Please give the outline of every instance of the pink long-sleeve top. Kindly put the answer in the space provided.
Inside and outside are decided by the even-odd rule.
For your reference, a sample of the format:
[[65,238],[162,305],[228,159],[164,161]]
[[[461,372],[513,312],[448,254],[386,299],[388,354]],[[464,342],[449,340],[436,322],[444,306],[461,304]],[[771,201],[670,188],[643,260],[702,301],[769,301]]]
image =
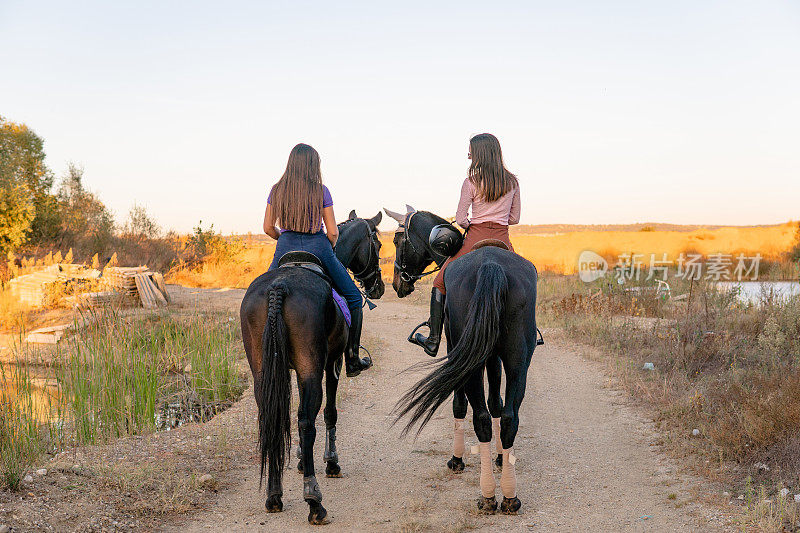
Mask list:
[[[456,221],[461,227],[466,228],[471,224],[476,224],[486,222],[493,222],[508,226],[519,223],[521,207],[520,202],[520,191],[519,182],[515,179],[514,188],[494,202],[487,202],[480,194],[477,188],[470,179],[466,178],[463,184],[456,214]],[[471,217],[467,214],[471,206]]]

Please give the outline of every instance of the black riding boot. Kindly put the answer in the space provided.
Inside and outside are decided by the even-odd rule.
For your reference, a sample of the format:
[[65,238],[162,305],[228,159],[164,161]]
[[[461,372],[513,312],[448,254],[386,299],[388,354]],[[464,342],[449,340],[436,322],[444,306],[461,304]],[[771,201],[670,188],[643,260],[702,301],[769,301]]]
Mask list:
[[359,358],[360,339],[363,320],[363,311],[359,308],[357,313],[351,313],[351,324],[347,344],[345,351],[346,375],[350,377],[358,376],[362,371],[372,366],[372,361],[370,357]]
[[[441,339],[441,335],[443,326],[444,310],[446,295],[440,292],[437,288],[433,288],[431,293],[430,314],[430,319],[414,329],[408,339],[412,343],[423,347],[425,352],[432,357],[437,354]],[[415,331],[426,324],[430,328],[429,336],[425,337]]]

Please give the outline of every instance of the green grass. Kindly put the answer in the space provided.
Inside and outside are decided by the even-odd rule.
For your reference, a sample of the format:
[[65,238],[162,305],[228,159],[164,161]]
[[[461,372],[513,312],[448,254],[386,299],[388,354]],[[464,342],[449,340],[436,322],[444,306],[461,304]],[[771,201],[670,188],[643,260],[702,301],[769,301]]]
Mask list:
[[[158,428],[159,415],[166,405],[184,407],[193,420],[204,420],[228,405],[241,395],[245,382],[236,370],[236,360],[242,349],[238,323],[228,314],[197,314],[186,317],[176,316],[167,311],[126,315],[111,309],[89,317],[88,324],[59,348],[48,371],[59,387],[56,394],[46,395],[45,412],[37,412],[34,399],[42,397],[33,389],[28,365],[18,364],[4,371],[0,385],[0,447],[3,484],[12,489],[18,488],[21,477],[46,452],[73,446],[106,442],[125,435],[150,433]],[[18,363],[38,358],[35,348],[26,347],[16,352]]]
[[8,367],[0,365],[0,472],[2,484],[13,490],[17,490],[25,474],[26,469],[45,449],[45,430],[39,424],[31,390],[31,383],[26,367]]

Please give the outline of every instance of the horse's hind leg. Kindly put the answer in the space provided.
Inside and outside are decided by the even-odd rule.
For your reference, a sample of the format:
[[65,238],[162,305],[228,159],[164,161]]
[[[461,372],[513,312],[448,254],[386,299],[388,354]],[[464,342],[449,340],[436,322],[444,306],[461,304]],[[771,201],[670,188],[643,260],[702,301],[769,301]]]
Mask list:
[[336,427],[338,416],[336,405],[336,397],[342,363],[341,355],[337,361],[332,362],[328,367],[326,371],[326,404],[323,412],[326,428],[326,432],[325,449],[323,459],[326,463],[326,473],[327,477],[337,478],[341,477],[341,469],[338,463],[338,455],[336,447]]
[[478,501],[479,510],[493,514],[497,507],[495,496],[496,483],[494,477],[490,445],[491,444],[492,430],[491,415],[488,410],[485,397],[483,382],[483,366],[473,372],[468,379],[464,389],[473,411],[473,425],[479,441],[481,470],[480,479],[481,497]]
[[454,472],[462,472],[465,467],[463,456],[465,450],[464,437],[464,425],[468,404],[466,394],[463,388],[459,388],[454,391],[453,405],[454,425],[454,430],[453,453],[452,457],[447,463],[448,468]]
[[500,437],[500,426],[501,414],[503,407],[503,402],[500,393],[502,367],[500,357],[492,353],[487,360],[486,364],[488,385],[488,408],[492,418],[492,434],[495,441],[495,447],[497,454],[496,463],[498,467],[502,467],[502,445]]
[[500,437],[503,447],[502,453],[505,458],[502,471],[500,483],[504,498],[501,507],[501,511],[508,514],[516,514],[522,504],[516,494],[516,478],[513,454],[513,446],[519,427],[519,411],[525,393],[527,373],[527,364],[521,368],[515,368],[510,371],[506,370],[506,403],[501,416],[501,426]]
[[304,476],[303,480],[304,484],[303,493],[304,500],[308,503],[310,510],[308,521],[312,524],[322,524],[327,523],[327,513],[321,503],[322,495],[320,488],[315,476],[313,450],[316,434],[315,421],[320,409],[322,400],[322,378],[320,370],[320,375],[305,376],[301,379],[298,375],[300,398],[298,413],[298,426],[301,437],[302,468]]

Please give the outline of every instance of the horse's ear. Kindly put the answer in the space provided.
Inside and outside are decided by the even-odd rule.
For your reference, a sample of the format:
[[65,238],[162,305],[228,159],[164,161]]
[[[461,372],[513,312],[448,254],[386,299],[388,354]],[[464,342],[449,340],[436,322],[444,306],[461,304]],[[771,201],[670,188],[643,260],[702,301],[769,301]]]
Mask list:
[[355,210],[351,210],[350,214],[349,212],[349,216],[348,220],[353,220],[353,219],[357,218],[356,212]]
[[407,204],[406,203],[407,213],[407,214],[416,212],[416,209],[411,206]]
[[384,208],[384,210],[388,216],[396,221],[400,224],[403,224],[405,221],[405,216],[399,213]]
[[374,230],[379,225],[382,219],[382,213],[379,211],[375,216],[370,219],[366,220],[371,226]]

